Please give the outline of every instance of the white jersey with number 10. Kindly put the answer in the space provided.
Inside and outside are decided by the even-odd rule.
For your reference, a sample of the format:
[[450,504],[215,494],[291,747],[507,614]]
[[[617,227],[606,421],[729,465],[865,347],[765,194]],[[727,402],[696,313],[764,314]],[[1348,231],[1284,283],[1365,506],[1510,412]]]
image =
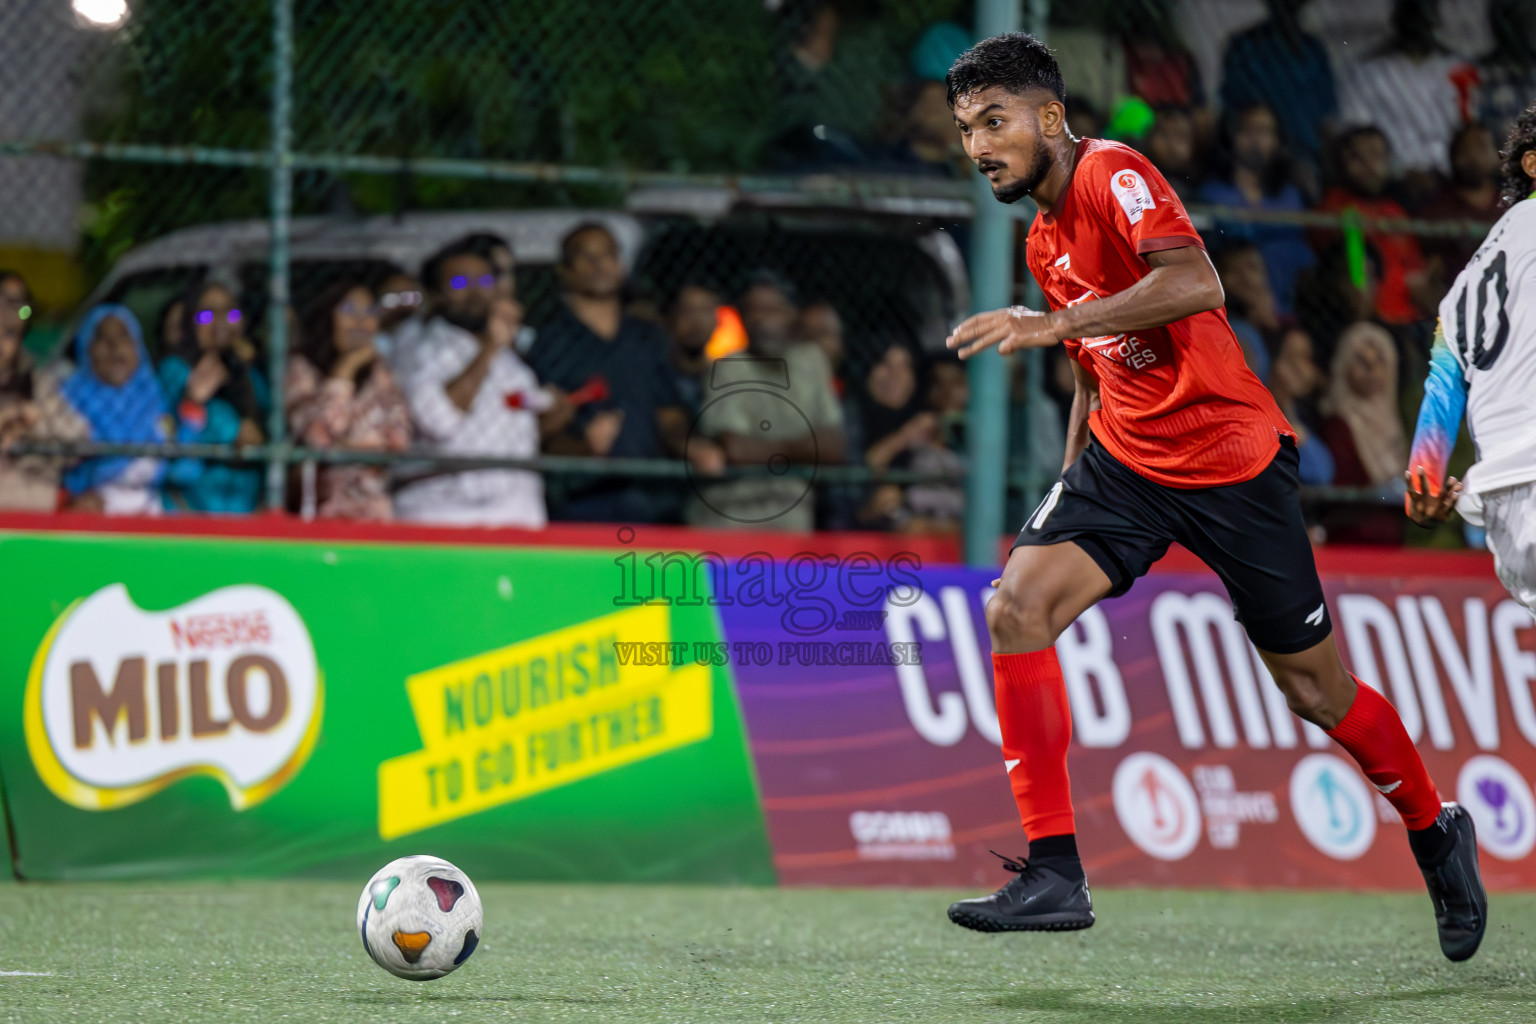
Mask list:
[[1536,201],[1536,197],[1514,204],[1495,225],[1441,302],[1439,313],[1445,344],[1466,382],[1466,420],[1477,451],[1477,462],[1466,474],[1467,491],[1480,494],[1536,480]]

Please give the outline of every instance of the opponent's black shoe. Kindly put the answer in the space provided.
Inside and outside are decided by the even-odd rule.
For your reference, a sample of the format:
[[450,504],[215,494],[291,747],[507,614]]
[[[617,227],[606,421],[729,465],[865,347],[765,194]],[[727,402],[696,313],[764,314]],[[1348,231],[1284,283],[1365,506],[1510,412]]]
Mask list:
[[1095,920],[1088,884],[1081,878],[1068,878],[1045,861],[1018,861],[997,854],[1007,869],[1017,875],[996,892],[988,896],[959,901],[949,906],[948,917],[956,924],[981,932],[1020,931],[1060,931],[1084,929],[1092,926]]
[[1475,954],[1485,933],[1487,922],[1487,899],[1480,875],[1474,825],[1470,814],[1456,803],[1446,801],[1434,827],[1443,828],[1449,833],[1450,843],[1441,863],[1418,862],[1434,906],[1440,944],[1443,954],[1452,961],[1465,961]]

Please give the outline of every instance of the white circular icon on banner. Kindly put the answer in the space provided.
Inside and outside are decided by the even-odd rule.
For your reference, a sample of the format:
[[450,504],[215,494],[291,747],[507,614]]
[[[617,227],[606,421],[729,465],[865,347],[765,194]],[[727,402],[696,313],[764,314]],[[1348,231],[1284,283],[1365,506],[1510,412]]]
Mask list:
[[1331,858],[1339,860],[1354,860],[1363,855],[1373,844],[1376,828],[1375,804],[1372,792],[1353,764],[1331,754],[1316,753],[1303,758],[1294,768],[1290,780],[1290,801],[1292,812],[1301,830],[1314,847]]
[[1201,814],[1194,789],[1180,769],[1170,760],[1156,753],[1140,752],[1129,756],[1117,767],[1113,781],[1113,796],[1117,817],[1125,833],[1141,850],[1158,859],[1172,861],[1187,857],[1197,845],[1201,829]]
[[1471,813],[1476,829],[1478,844],[1496,858],[1511,861],[1523,859],[1536,845],[1536,801],[1527,782],[1515,768],[1503,759],[1490,755],[1478,755],[1468,760],[1459,773],[1457,784],[1457,801]]

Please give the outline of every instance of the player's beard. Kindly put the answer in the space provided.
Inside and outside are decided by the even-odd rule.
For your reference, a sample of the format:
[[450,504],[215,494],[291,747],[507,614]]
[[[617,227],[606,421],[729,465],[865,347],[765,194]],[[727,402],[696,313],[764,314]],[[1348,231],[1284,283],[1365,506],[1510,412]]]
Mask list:
[[1051,164],[1049,152],[1043,141],[1038,140],[1029,166],[1023,176],[1013,183],[993,187],[994,198],[1005,204],[1012,204],[1029,195],[1038,187],[1049,172]]

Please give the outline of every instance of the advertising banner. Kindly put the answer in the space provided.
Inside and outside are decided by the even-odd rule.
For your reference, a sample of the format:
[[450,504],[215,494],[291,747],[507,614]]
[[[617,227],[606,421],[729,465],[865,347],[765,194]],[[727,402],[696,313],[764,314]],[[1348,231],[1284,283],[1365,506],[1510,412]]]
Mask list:
[[30,878],[325,874],[360,876],[402,853],[431,852],[481,878],[772,881],[772,866],[728,661],[644,658],[640,646],[714,650],[724,643],[708,604],[644,605],[620,594],[613,552],[57,534],[0,534],[0,615],[0,761],[18,875]]
[[[720,612],[731,646],[751,656],[734,660],[781,883],[800,885],[934,884],[995,888],[1007,877],[988,850],[1019,856],[1027,851],[1002,760],[984,612],[993,572],[887,565],[849,567],[846,560],[828,572],[780,563],[777,602],[738,586]],[[1219,581],[1206,571],[1157,572],[1081,617],[1056,644],[1073,707],[1072,782],[1080,846],[1091,878],[1102,884],[1258,887],[1421,888],[1399,818],[1339,747],[1290,712],[1239,625]],[[1502,591],[1489,566],[1460,575],[1324,575],[1344,662],[1396,704],[1442,793],[1469,808],[1477,824],[1485,879],[1492,888],[1536,887],[1536,804],[1531,791],[1536,772],[1536,621]]]

